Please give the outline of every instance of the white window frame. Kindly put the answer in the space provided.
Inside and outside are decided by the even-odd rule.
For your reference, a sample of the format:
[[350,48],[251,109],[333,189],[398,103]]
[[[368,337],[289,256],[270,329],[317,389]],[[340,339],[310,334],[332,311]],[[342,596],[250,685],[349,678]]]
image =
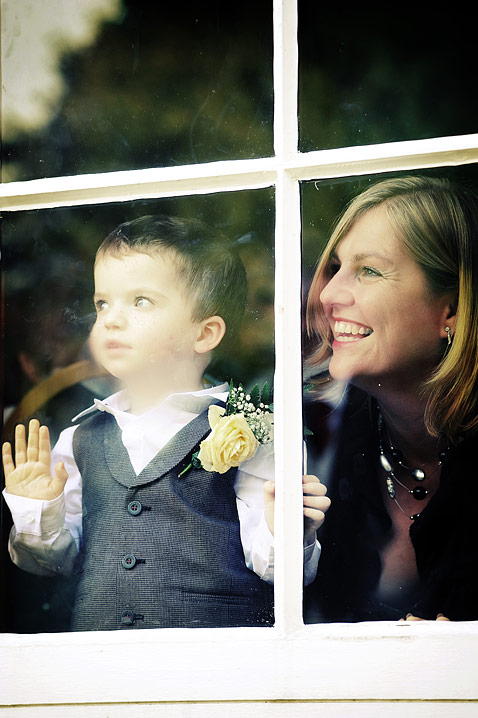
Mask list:
[[266,715],[291,715],[284,706],[295,702],[294,715],[315,715],[319,702],[322,716],[400,715],[412,701],[414,716],[472,715],[478,700],[478,622],[321,624],[305,627],[302,622],[301,467],[301,343],[300,339],[301,251],[300,182],[478,162],[478,134],[299,153],[298,148],[297,109],[297,0],[274,0],[274,90],[275,94],[274,157],[16,182],[0,185],[0,210],[11,211],[276,187],[275,280],[276,372],[275,376],[277,517],[276,532],[275,626],[271,628],[205,629],[163,629],[134,631],[0,636],[0,715],[49,715],[56,706],[58,716],[82,715],[88,708],[90,715],[139,715]]

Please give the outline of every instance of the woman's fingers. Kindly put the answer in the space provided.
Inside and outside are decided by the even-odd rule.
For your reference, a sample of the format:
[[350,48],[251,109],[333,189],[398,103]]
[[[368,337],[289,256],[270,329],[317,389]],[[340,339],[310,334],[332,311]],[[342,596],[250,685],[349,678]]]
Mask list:
[[[424,618],[417,617],[410,613],[406,615],[406,621],[427,621],[427,619],[422,619]],[[438,613],[436,619],[434,620],[439,621],[451,621],[441,613]],[[405,619],[400,619],[401,622]]]

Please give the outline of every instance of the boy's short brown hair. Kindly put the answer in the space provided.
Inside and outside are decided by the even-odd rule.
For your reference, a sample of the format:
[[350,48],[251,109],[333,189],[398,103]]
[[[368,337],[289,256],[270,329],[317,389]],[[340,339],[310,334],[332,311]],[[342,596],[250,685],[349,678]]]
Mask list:
[[236,337],[244,314],[247,292],[247,282],[245,268],[234,246],[222,233],[198,220],[161,215],[148,215],[122,223],[106,237],[97,251],[96,260],[107,254],[120,255],[126,252],[153,253],[168,252],[176,267],[179,278],[192,305],[192,320],[199,321],[215,315],[221,316],[226,323],[228,343]]

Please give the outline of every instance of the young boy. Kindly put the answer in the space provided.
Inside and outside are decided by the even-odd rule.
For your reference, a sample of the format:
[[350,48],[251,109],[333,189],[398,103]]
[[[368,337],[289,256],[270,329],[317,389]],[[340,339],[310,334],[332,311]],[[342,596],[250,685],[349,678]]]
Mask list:
[[[23,569],[39,574],[80,573],[72,623],[73,630],[101,630],[156,627],[269,625],[273,620],[273,483],[271,445],[260,446],[254,458],[223,474],[189,465],[202,440],[211,432],[207,411],[211,404],[225,405],[227,385],[202,389],[202,378],[213,350],[226,333],[234,340],[242,317],[246,292],[245,270],[238,256],[220,236],[196,221],[149,215],[120,225],[100,246],[95,261],[95,302],[97,317],[90,339],[94,357],[123,386],[121,391],[82,413],[83,422],[62,432],[51,458],[48,429],[30,421],[28,443],[23,425],[16,428],[15,465],[9,444],[4,445],[5,497],[15,519],[9,544],[12,558]],[[325,489],[315,477],[307,477],[304,489],[306,583],[313,579],[319,554],[314,535],[328,506]]]

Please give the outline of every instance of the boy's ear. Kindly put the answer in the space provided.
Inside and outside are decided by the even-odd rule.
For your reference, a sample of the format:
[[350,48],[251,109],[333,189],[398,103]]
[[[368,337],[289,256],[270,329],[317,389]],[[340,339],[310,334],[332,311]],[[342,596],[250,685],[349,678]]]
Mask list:
[[219,316],[212,316],[205,319],[200,322],[200,331],[194,347],[195,351],[200,354],[209,352],[219,345],[225,334],[226,330],[226,325],[224,319]]

